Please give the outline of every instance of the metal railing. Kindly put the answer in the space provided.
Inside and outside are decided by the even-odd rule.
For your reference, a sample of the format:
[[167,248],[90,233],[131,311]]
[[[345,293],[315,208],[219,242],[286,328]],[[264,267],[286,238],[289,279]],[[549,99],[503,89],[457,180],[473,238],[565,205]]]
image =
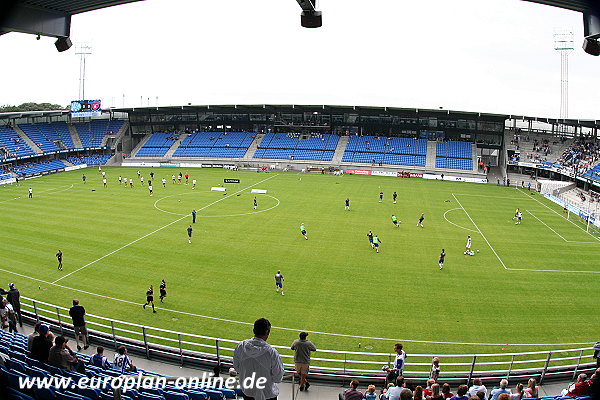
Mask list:
[[[474,376],[495,383],[502,378],[524,381],[535,377],[539,383],[552,379],[573,379],[578,373],[594,371],[595,367],[592,345],[588,347],[522,352],[465,354],[410,354],[405,367],[404,375],[415,381],[428,379],[433,356],[441,359],[443,368],[442,378],[444,382],[459,384],[470,382]],[[88,313],[85,318],[92,344],[115,348],[122,344],[127,345],[130,352],[152,359],[168,361],[184,365],[212,368],[216,365],[227,367],[232,365],[234,348],[240,340],[235,340],[181,332],[102,317]],[[325,381],[341,381],[357,378],[367,381],[380,382],[386,378],[381,366],[392,364],[395,354],[319,349],[311,360],[311,377]],[[43,322],[49,324],[56,333],[74,335],[67,308],[21,296],[22,316],[32,322]],[[293,353],[289,347],[275,344],[275,348],[279,351],[287,371],[293,372]]]

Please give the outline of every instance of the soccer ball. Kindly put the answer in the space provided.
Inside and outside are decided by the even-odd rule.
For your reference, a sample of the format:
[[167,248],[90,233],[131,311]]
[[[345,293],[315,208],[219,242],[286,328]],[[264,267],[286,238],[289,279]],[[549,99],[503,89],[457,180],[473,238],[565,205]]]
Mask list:
[[477,252],[478,253],[481,251],[478,249]]

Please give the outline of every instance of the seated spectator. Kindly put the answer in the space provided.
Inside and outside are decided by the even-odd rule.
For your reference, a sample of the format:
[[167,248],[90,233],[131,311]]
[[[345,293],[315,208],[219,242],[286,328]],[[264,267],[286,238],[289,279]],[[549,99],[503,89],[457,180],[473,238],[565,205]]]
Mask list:
[[567,389],[563,390],[563,395],[568,396],[575,397],[588,395],[589,393],[590,386],[592,382],[588,380],[586,374],[583,373],[578,375],[577,382],[570,385]]
[[407,388],[404,388],[401,393],[400,396],[400,400],[412,400],[413,396],[413,394],[411,390]]
[[38,322],[34,327],[34,329],[33,333],[28,336],[28,342],[27,347],[30,352],[32,349],[33,339],[38,336],[39,336],[39,328],[42,324]]
[[[500,387],[498,388],[494,388],[490,393],[490,399],[493,400],[499,400],[499,395],[504,394],[510,395],[512,390],[508,389],[507,390],[508,382],[505,378],[500,381]],[[510,396],[506,396],[509,398],[506,400],[509,400]]]
[[54,337],[50,331],[48,325],[40,325],[38,328],[38,335],[33,338],[31,350],[30,357],[41,362],[48,363],[49,351],[53,344]]
[[375,385],[369,385],[367,390],[364,394],[364,399],[367,400],[375,400],[377,399],[377,395],[375,392]]
[[515,388],[515,392],[513,392],[510,396],[510,400],[521,400],[524,396],[523,384],[519,383],[518,383]]
[[444,398],[441,392],[441,388],[439,384],[438,383],[434,383],[431,387],[431,395],[427,396],[427,400],[443,400]]
[[114,368],[120,370],[121,373],[124,374],[129,371],[135,372],[137,369],[130,359],[127,354],[127,349],[122,345],[118,347],[117,352],[114,357]]
[[75,352],[74,352],[67,346],[68,339],[63,336],[57,336],[54,341],[54,346],[50,348],[48,359],[48,363],[61,369],[80,372],[84,372],[84,368],[82,360],[77,357]]
[[598,368],[592,376],[590,380],[591,384],[590,385],[589,394],[592,398],[592,400],[600,400],[600,368]]
[[417,386],[414,391],[413,396],[413,400],[424,400],[423,388],[421,386]]
[[528,379],[528,383],[527,387],[524,391],[524,397],[529,398],[538,398],[538,388],[536,385],[536,379],[532,378]]
[[485,396],[486,394],[487,396],[487,389],[482,383],[481,379],[479,378],[474,378],[473,381],[473,385],[469,388],[468,393],[469,397],[476,396],[478,391],[483,391]]
[[424,397],[428,397],[431,396],[432,390],[432,386],[435,382],[435,380],[430,378],[430,379],[427,380],[426,384],[426,388],[423,389],[423,393]]
[[450,390],[450,386],[448,383],[444,383],[442,387],[442,394],[445,400],[453,397],[454,395]]
[[345,392],[339,394],[339,400],[362,400],[363,398],[363,393],[357,390],[359,383],[357,380],[352,380],[350,383],[350,387],[344,391]]
[[104,349],[102,346],[98,346],[100,347],[97,347],[97,353],[90,358],[90,364],[100,368],[107,369],[112,368],[111,364],[108,362],[107,358],[103,355]]
[[469,400],[469,396],[467,395],[468,389],[467,385],[460,385],[455,396],[451,397],[451,400]]
[[396,382],[395,386],[392,385],[391,387],[388,387],[387,395],[387,399],[390,400],[399,400],[400,398],[401,393],[404,388],[404,378],[403,376],[399,376],[396,378]]

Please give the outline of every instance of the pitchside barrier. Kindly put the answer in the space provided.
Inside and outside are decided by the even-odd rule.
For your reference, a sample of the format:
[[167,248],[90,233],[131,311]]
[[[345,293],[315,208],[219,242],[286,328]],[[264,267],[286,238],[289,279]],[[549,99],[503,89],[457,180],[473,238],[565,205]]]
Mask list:
[[[410,352],[410,341],[404,340],[404,346],[408,353],[404,374],[416,384],[423,382],[430,376],[432,357],[439,357],[442,370],[440,379],[453,385],[468,384],[474,376],[483,379],[486,384],[494,385],[502,378],[523,382],[534,377],[540,384],[548,380],[574,380],[578,373],[592,373],[595,368],[593,343],[578,343],[581,347],[560,348],[569,344],[545,345],[547,349],[542,351],[475,354],[414,354]],[[182,332],[141,325],[130,322],[107,318],[87,313],[86,321],[92,347],[101,345],[108,349],[115,349],[120,345],[127,345],[129,352],[149,359],[205,368],[211,368],[217,365],[226,368],[232,366],[233,350],[240,340],[250,336],[252,323],[245,328],[248,334],[235,340]],[[364,382],[382,384],[386,374],[381,368],[392,364],[395,353],[375,353],[359,351],[341,351],[321,348],[315,338],[318,349],[311,360],[311,375],[314,380],[338,382],[356,378]],[[22,316],[31,323],[42,322],[49,324],[54,334],[74,335],[67,308],[21,296]],[[296,338],[297,331],[290,331],[289,343],[274,344],[283,360],[287,372],[294,371],[293,354],[288,345]],[[394,340],[388,340],[389,348],[393,348]],[[435,348],[436,344],[432,343],[430,348]],[[514,344],[510,347],[524,347]],[[544,345],[526,345],[539,347]]]

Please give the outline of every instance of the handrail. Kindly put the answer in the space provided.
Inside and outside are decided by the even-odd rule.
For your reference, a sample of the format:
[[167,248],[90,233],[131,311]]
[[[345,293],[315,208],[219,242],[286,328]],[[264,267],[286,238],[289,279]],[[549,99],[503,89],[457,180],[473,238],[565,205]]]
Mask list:
[[[444,380],[463,382],[475,376],[485,379],[514,376],[524,377],[536,377],[541,380],[557,377],[568,380],[575,372],[587,371],[593,368],[592,347],[585,347],[519,352],[464,354],[411,354],[406,366],[405,375],[415,379],[424,379],[428,376],[431,359],[435,356],[451,362],[444,362]],[[240,340],[228,339],[182,332],[162,328],[152,327],[91,314],[86,314],[89,331],[100,340],[115,346],[120,343],[128,343],[148,358],[159,357],[175,359],[183,366],[185,361],[193,363],[231,364],[234,348]],[[381,365],[389,365],[394,354],[386,353],[317,349],[316,357],[312,357],[311,367],[316,375],[328,379],[345,379],[356,377],[383,380],[385,375],[381,370]],[[56,325],[62,331],[72,332],[72,325],[64,322],[68,315],[68,308],[22,296],[22,306],[24,313],[34,321],[48,321]],[[286,368],[293,370],[292,353],[288,346],[274,345],[280,352]],[[493,358],[483,362],[483,358]]]

